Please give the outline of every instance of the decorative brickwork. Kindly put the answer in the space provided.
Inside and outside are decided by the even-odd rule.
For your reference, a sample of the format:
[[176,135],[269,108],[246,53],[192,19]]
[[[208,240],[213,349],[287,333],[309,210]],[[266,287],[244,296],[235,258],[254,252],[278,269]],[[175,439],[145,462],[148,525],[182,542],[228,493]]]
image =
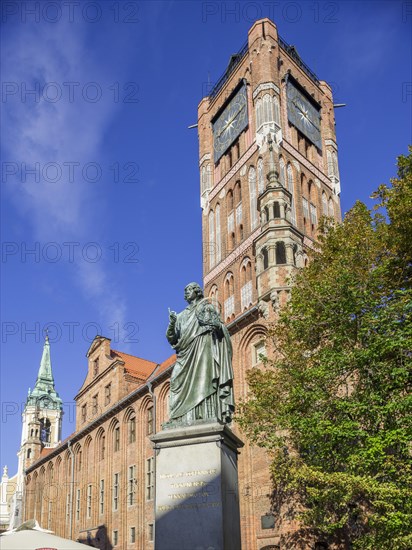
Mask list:
[[[340,187],[331,89],[324,81],[319,81],[300,59],[295,51],[278,38],[276,26],[267,18],[255,23],[249,31],[248,44],[212,96],[204,98],[199,105],[198,120],[205,294],[220,304],[221,313],[231,333],[234,351],[234,389],[236,399],[247,397],[246,370],[261,367],[261,356],[271,352],[265,340],[268,325],[276,320],[279,307],[287,301],[290,290],[289,278],[307,262],[307,250],[313,246],[320,216],[325,213],[340,220],[339,195]],[[97,337],[88,351],[88,375],[77,396],[76,432],[47,455],[43,455],[26,471],[25,518],[35,517],[42,525],[65,537],[92,540],[98,548],[147,549],[153,548],[153,488],[155,461],[149,437],[168,418],[168,380],[173,364],[173,356],[160,365],[112,350],[108,338]],[[246,550],[260,550],[265,547],[277,548],[283,534],[295,530],[297,525],[281,516],[271,519],[269,459],[265,452],[246,441],[239,458],[239,484],[242,548]],[[215,164],[213,126],[242,80],[246,84],[248,123]],[[321,149],[289,122],[286,89],[288,79],[292,79],[301,94],[320,114]],[[220,136],[236,117],[235,113],[221,123]],[[234,422],[234,432],[245,440]]]

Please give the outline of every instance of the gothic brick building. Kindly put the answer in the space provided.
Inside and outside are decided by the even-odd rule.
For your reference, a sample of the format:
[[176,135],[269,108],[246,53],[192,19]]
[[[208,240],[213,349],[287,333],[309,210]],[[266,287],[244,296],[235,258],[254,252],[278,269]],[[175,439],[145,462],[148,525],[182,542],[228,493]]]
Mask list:
[[[308,68],[295,49],[278,36],[276,25],[264,18],[251,27],[246,45],[231,58],[225,73],[199,105],[198,117],[205,294],[215,301],[231,334],[234,348],[235,394],[236,399],[247,396],[246,370],[259,365],[266,350],[265,336],[268,325],[276,319],[278,309],[288,298],[292,274],[307,262],[307,252],[316,239],[318,219],[324,214],[340,220],[339,195],[340,191],[332,89]],[[25,472],[24,517],[36,517],[42,526],[68,538],[88,540],[99,548],[150,549],[154,545],[153,507],[155,458],[149,437],[167,420],[168,382],[174,361],[173,356],[160,365],[113,350],[109,339],[97,336],[89,350],[87,376],[76,398],[77,412],[76,430],[65,442],[49,444],[39,438],[30,448],[34,450],[28,458],[29,440],[22,441]],[[239,484],[242,549],[282,548],[282,535],[297,527],[271,515],[269,460],[265,453],[246,442],[239,457]],[[243,438],[235,423],[233,429]]]

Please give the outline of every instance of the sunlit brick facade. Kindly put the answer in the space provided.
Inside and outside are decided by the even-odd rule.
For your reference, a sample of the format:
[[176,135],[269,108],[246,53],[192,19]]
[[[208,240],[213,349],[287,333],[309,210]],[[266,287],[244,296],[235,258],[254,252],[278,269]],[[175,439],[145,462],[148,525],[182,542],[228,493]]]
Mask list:
[[26,470],[25,502],[24,511],[25,519],[36,518],[40,525],[68,538],[88,541],[103,550],[114,548],[153,548],[154,486],[154,452],[149,438],[167,418],[167,399],[170,371],[174,356],[160,365],[111,349],[110,339],[97,336],[87,353],[88,367],[86,378],[76,398],[76,431],[56,448],[43,448],[37,461]]
[[[268,352],[265,337],[269,324],[275,320],[280,306],[288,299],[290,284],[288,279],[307,262],[307,251],[314,244],[319,219],[324,214],[340,220],[340,180],[338,170],[333,101],[330,86],[318,79],[303,62],[293,47],[287,45],[278,35],[276,27],[268,18],[255,23],[249,32],[248,42],[237,55],[233,56],[223,77],[200,103],[198,115],[205,294],[220,304],[221,314],[230,331],[234,348],[235,399],[247,396],[246,370],[261,365],[260,355]],[[98,336],[88,351],[88,374],[76,398],[77,417],[75,433],[55,449],[43,449],[38,460],[26,470],[25,518],[36,517],[42,526],[68,538],[88,540],[101,549],[153,549],[154,487],[155,460],[150,436],[167,419],[169,378],[173,364],[173,356],[160,365],[111,350],[110,340]],[[271,520],[269,459],[263,451],[250,445],[234,423],[233,429],[246,443],[239,456],[239,485],[242,549],[282,548],[285,534],[294,530],[297,526],[280,515]]]
[[[279,37],[276,27],[268,18],[255,23],[249,31],[248,42],[230,61],[226,73],[199,105],[198,119],[205,294],[217,301],[232,337],[234,348],[235,394],[238,399],[247,395],[246,371],[259,364],[260,353],[267,353],[265,335],[268,325],[275,320],[280,306],[287,301],[290,287],[289,280],[297,269],[307,264],[307,250],[313,246],[320,217],[324,215],[340,220],[340,181],[338,169],[333,100],[330,86],[317,77],[304,63],[295,50]],[[275,528],[262,528],[262,516],[271,511],[268,459],[264,452],[246,443],[239,457],[239,477],[242,532],[242,548],[259,549],[272,545],[282,545],[282,535],[296,526],[281,516],[275,517]],[[244,106],[242,95],[245,86],[247,99]],[[247,123],[243,120],[245,108],[248,114]]]

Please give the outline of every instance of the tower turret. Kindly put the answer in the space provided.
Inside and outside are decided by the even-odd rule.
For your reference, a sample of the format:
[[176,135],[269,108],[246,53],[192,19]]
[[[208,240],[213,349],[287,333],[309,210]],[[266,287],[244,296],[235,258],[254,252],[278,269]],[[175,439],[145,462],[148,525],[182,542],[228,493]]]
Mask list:
[[[24,480],[24,470],[38,459],[43,448],[52,448],[57,446],[61,439],[61,430],[63,410],[63,403],[55,389],[54,380],[52,370],[49,339],[46,334],[38,375],[33,389],[29,390],[22,416],[22,431],[21,446],[18,454],[18,469],[16,499],[20,501]],[[18,525],[21,521],[17,521],[14,526]]]

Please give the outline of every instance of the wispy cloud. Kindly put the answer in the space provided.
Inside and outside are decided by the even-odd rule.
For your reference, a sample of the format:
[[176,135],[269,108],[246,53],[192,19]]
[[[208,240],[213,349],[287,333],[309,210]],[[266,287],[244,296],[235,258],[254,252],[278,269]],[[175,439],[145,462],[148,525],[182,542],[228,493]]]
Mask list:
[[[93,208],[90,187],[82,174],[82,167],[92,162],[102,165],[102,137],[119,107],[107,91],[110,84],[105,74],[104,61],[98,59],[96,49],[91,52],[87,45],[89,28],[79,22],[72,23],[20,25],[8,30],[3,49],[3,90],[6,82],[9,95],[3,98],[3,137],[3,168],[7,162],[10,172],[17,171],[15,175],[9,173],[5,182],[3,171],[3,187],[24,222],[28,221],[36,238],[42,241],[85,240],[92,226],[94,236],[99,233],[98,216],[99,208]],[[75,277],[75,281],[103,318],[124,324],[126,312],[126,300],[112,282],[105,266],[101,263],[79,264]],[[23,180],[22,171],[37,168],[39,181],[35,181],[37,176],[30,174]],[[100,89],[106,92],[99,101],[91,101]],[[83,87],[93,81],[97,86]],[[37,90],[37,97],[28,90]],[[63,174],[58,178],[59,169]],[[61,98],[53,101],[61,93]]]

